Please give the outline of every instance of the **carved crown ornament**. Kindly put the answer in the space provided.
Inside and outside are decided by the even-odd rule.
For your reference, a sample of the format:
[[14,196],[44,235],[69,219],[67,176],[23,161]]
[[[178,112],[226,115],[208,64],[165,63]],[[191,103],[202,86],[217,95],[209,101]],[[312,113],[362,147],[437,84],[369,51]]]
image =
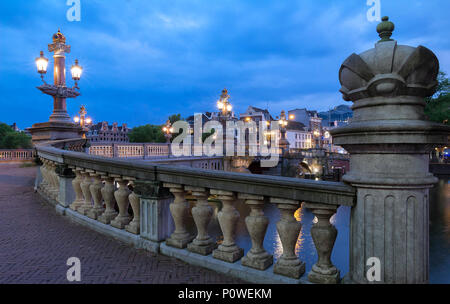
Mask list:
[[414,47],[403,45],[398,45],[396,40],[390,39],[394,26],[392,22],[388,21],[388,17],[383,17],[383,22],[378,25],[377,30],[382,39],[375,44],[375,48],[366,51],[358,55],[354,53],[349,56],[342,64],[339,71],[339,80],[341,84],[340,92],[343,94],[343,99],[349,101],[355,101],[360,99],[381,96],[387,97],[400,96],[415,96],[424,97],[431,96],[434,92],[437,85],[436,79],[439,69],[439,63],[437,58],[432,51],[423,46]]

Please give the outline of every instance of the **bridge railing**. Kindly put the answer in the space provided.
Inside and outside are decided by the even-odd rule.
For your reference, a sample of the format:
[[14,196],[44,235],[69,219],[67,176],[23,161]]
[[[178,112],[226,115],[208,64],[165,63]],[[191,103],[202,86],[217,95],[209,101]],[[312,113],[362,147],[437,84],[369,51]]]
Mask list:
[[[296,256],[295,247],[302,225],[294,217],[295,211],[301,206],[312,211],[317,220],[311,231],[319,259],[307,276],[310,282],[321,283],[339,283],[340,273],[330,259],[337,233],[336,228],[330,223],[330,219],[340,206],[353,206],[355,198],[355,189],[342,183],[305,180],[292,178],[256,175],[159,164],[141,160],[114,159],[59,149],[51,146],[37,146],[37,153],[42,162],[40,169],[41,176],[37,188],[40,194],[56,205],[58,210],[95,229],[130,242],[139,247],[177,257],[186,261],[242,277],[255,282],[304,282],[305,263]],[[281,214],[276,226],[283,249],[283,253],[274,266],[273,252],[269,252],[262,246],[269,220],[263,213],[264,204],[275,204]],[[236,244],[236,225],[240,216],[235,204],[246,204],[251,210],[245,221],[252,243],[252,247],[247,253]],[[217,217],[223,236],[223,241],[217,242],[210,236],[208,226],[213,214],[210,198],[220,202],[221,207]],[[196,230],[191,232],[189,222],[193,220]],[[132,214],[127,213],[131,204]]]
[[32,161],[35,157],[35,151],[32,149],[0,149],[0,162],[4,162],[25,161]]
[[161,157],[165,157],[169,156],[170,150],[170,144],[164,143],[91,143],[89,149],[89,154],[93,155],[97,155],[107,157],[132,158],[146,158]]

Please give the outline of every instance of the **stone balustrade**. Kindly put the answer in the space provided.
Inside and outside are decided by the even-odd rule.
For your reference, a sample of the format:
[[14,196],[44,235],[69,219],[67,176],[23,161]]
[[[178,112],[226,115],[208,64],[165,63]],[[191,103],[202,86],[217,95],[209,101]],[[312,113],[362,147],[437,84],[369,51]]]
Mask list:
[[[50,146],[37,146],[37,151],[42,163],[40,170],[42,176],[38,189],[41,195],[56,204],[61,213],[106,234],[130,241],[138,247],[157,252],[174,254],[182,260],[185,253],[202,258],[206,258],[231,268],[239,266],[244,270],[260,272],[269,281],[279,282],[280,277],[294,280],[293,282],[336,283],[340,282],[340,272],[332,263],[330,259],[336,237],[336,230],[328,221],[340,205],[353,206],[355,195],[353,188],[341,183],[316,181],[228,172],[152,163],[142,160],[127,160],[107,158],[60,149]],[[317,252],[318,260],[309,273],[305,275],[305,263],[295,255],[295,246],[302,226],[293,215],[302,204],[313,212],[317,219],[311,231]],[[279,259],[274,261],[273,253],[263,246],[270,219],[263,214],[265,204],[274,204],[280,212],[280,219],[276,225],[283,251]],[[246,252],[236,244],[236,226],[241,215],[235,207],[239,204],[245,204],[251,211],[245,218],[245,224],[252,243],[251,249]],[[216,206],[211,201],[219,202],[217,218],[222,236],[215,238],[210,230],[210,226]],[[63,202],[68,197],[72,197],[68,203]]]
[[99,143],[91,143],[89,149],[89,154],[107,157],[132,158],[147,158],[164,157],[168,157],[170,152],[170,148],[169,144],[165,143]]
[[34,160],[35,156],[35,150],[33,149],[0,149],[0,162],[15,162],[30,161]]

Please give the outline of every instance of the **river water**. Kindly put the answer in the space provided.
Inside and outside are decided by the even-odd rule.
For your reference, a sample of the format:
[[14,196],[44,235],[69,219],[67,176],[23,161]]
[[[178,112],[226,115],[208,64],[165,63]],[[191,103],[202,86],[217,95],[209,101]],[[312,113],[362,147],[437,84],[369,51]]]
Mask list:
[[[450,283],[450,183],[448,179],[441,179],[437,185],[430,190],[430,283]],[[337,212],[330,220],[338,230],[338,234],[333,251],[332,257],[332,261],[341,272],[341,278],[348,272],[349,266],[349,239],[350,207],[339,207]],[[314,220],[314,215],[308,210],[304,208],[300,208],[296,211],[295,216],[302,224],[302,228],[296,246],[296,252],[302,261],[306,262],[306,273],[308,273],[313,265],[317,260],[317,254],[310,234],[310,230]],[[279,219],[279,212],[275,205],[269,204],[265,204],[264,213],[269,219],[269,224],[264,242],[264,247],[269,253],[273,253],[275,262],[282,253],[282,246],[276,230],[276,223]],[[247,252],[251,247],[251,241],[246,228],[244,220],[249,213],[249,208],[243,203],[234,204],[241,215],[237,227],[237,236],[236,243]],[[215,208],[214,216],[209,228],[210,234],[217,237],[221,235],[220,228],[217,219],[217,213],[220,208]]]

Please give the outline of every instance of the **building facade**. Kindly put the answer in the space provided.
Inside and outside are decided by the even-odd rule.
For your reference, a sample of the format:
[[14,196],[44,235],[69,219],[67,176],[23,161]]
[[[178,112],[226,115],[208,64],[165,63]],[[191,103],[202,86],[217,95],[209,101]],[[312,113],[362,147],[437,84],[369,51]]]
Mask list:
[[115,122],[111,125],[107,124],[109,123],[105,121],[100,123],[90,126],[86,136],[91,142],[96,143],[102,142],[115,143],[113,142],[121,143],[125,143],[129,142],[128,134],[130,130],[124,122],[122,126],[118,126],[117,122]]

